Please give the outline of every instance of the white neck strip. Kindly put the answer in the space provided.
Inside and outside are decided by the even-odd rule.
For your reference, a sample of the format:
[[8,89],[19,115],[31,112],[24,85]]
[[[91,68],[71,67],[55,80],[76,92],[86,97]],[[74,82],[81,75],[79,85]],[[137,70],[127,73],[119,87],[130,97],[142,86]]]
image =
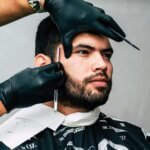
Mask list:
[[88,126],[96,122],[99,116],[100,112],[100,108],[98,107],[93,110],[89,112],[77,112],[66,116],[64,121],[63,124],[64,126],[73,127],[84,126]]

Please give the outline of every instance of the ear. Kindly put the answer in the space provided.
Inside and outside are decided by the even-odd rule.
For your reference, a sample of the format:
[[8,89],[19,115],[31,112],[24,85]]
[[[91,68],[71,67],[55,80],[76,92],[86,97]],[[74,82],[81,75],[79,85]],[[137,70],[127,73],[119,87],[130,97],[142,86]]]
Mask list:
[[49,57],[46,55],[39,53],[41,54],[36,55],[35,58],[34,62],[35,66],[36,67],[40,67],[51,63],[51,61],[50,57]]

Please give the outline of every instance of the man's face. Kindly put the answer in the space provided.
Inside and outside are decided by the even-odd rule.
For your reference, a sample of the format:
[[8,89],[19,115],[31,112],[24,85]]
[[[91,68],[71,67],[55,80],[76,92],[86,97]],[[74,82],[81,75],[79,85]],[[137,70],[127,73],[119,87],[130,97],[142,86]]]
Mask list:
[[60,61],[64,66],[65,72],[67,76],[67,80],[65,85],[62,89],[62,90],[64,94],[61,96],[60,101],[63,105],[78,108],[83,108],[89,110],[94,108],[105,103],[107,101],[109,93],[110,93],[112,81],[111,82],[112,76],[112,65],[110,61],[113,51],[110,44],[109,40],[105,37],[87,33],[82,33],[75,37],[73,41],[73,48],[72,55],[67,59],[65,58],[63,49],[61,49],[60,54]]

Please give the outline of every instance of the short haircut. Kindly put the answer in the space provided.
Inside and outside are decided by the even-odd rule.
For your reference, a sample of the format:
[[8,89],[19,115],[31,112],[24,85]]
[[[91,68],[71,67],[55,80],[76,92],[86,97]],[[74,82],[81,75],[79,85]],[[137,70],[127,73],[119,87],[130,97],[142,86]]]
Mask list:
[[36,33],[35,48],[35,55],[39,54],[40,53],[44,54],[50,57],[52,61],[54,61],[54,57],[55,55],[54,51],[55,51],[58,45],[58,44],[62,43],[61,40],[61,36],[56,25],[55,25],[50,16],[47,17],[41,21],[39,25]]

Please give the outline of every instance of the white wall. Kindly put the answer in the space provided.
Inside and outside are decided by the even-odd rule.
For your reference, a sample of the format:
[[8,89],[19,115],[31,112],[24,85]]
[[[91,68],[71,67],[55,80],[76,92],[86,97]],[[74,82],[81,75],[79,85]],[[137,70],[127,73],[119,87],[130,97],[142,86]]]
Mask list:
[[[149,107],[150,107],[150,67],[149,68],[150,62],[150,49],[149,51],[150,45],[149,39],[150,31],[149,27],[150,25],[150,0],[125,0],[127,1],[119,0],[87,0],[92,2],[100,7],[105,9],[106,13],[111,14],[116,21],[117,21],[127,34],[127,38],[140,47],[141,51],[139,52],[124,42],[120,43],[112,42],[112,45],[114,49],[114,55],[112,61],[114,66],[113,83],[113,89],[109,101],[102,109],[107,114],[111,115],[138,125],[145,128],[150,131],[149,120],[150,111]],[[27,67],[33,67],[34,49],[34,39],[37,25],[42,18],[48,14],[37,14],[25,18],[5,26],[0,27],[0,43],[1,47],[0,54],[0,82],[5,80],[17,72]],[[0,122],[1,122],[9,116],[1,117]]]

